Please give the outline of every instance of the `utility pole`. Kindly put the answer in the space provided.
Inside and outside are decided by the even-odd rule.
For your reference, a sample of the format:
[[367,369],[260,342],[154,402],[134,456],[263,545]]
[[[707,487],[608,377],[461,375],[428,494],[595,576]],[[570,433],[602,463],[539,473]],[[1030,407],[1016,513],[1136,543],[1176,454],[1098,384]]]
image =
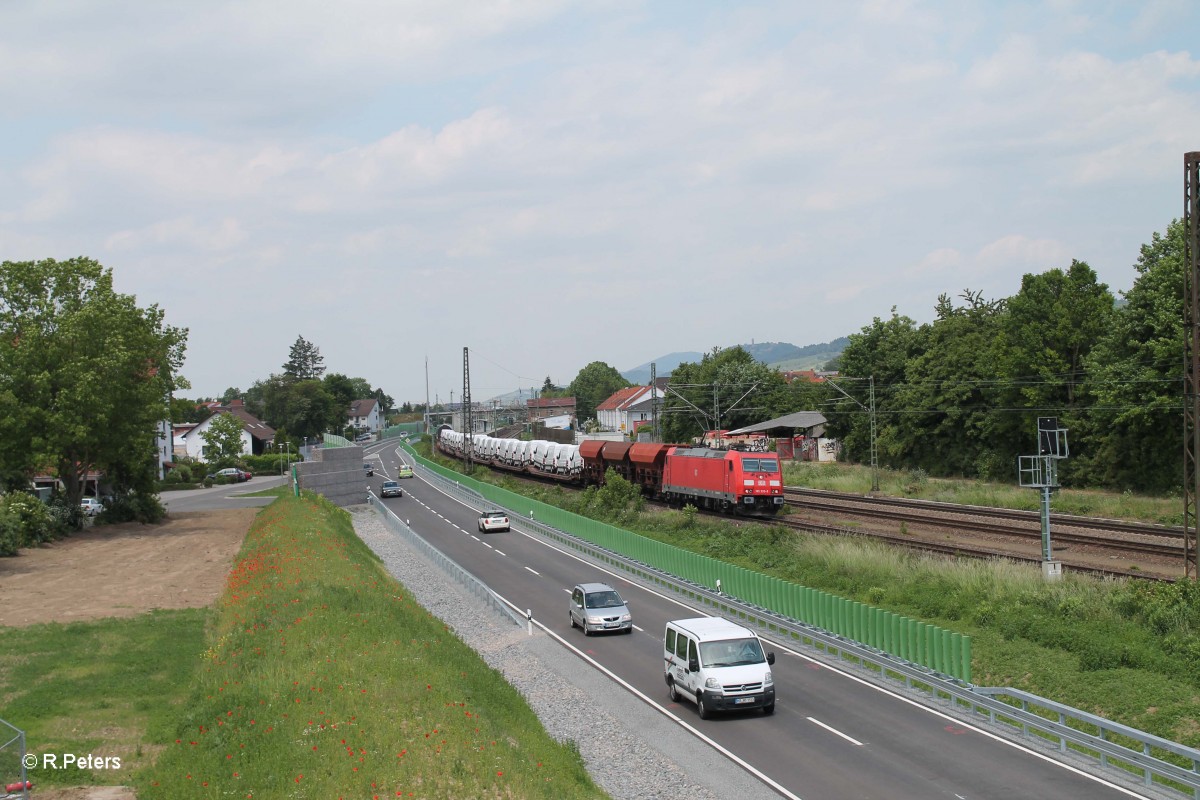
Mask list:
[[425,433],[427,436],[431,435],[431,431],[429,395],[428,360],[428,355],[425,358],[425,412],[424,416],[425,422]]
[[1184,230],[1185,251],[1184,256],[1185,380],[1184,417],[1185,472],[1184,479],[1184,556],[1185,578],[1200,580],[1197,568],[1197,498],[1200,494],[1200,471],[1197,467],[1197,460],[1200,456],[1200,151],[1185,153]]
[[464,364],[463,369],[463,386],[462,401],[464,410],[465,454],[465,465],[466,473],[470,474],[472,469],[473,441],[473,420],[470,387],[469,357],[468,348],[464,346],[463,351]]
[[657,390],[656,362],[651,362],[651,393],[652,431],[653,441],[658,442],[662,441],[659,419],[659,402]]
[[869,444],[872,481],[872,492],[879,492],[876,409],[873,376],[872,374],[869,378],[869,406],[865,405],[848,393],[829,378],[824,381],[869,414],[869,424],[870,440]]

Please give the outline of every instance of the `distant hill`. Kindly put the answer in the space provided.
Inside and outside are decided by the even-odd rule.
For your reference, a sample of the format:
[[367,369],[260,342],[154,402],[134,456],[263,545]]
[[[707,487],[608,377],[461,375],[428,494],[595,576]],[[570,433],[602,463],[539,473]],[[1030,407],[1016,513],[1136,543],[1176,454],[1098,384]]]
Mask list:
[[675,352],[658,358],[637,367],[621,372],[622,377],[634,385],[648,385],[650,381],[651,363],[656,364],[656,373],[658,377],[666,377],[681,363],[693,363],[698,362],[703,358],[703,353],[697,352]]
[[[849,343],[848,337],[841,337],[830,342],[809,345],[801,347],[788,343],[757,343],[741,345],[748,353],[761,362],[780,370],[820,369],[840,354]],[[651,362],[656,364],[656,372],[659,377],[665,377],[681,363],[695,363],[701,360],[704,354],[699,352],[675,352],[658,358],[637,367],[621,372],[622,377],[634,384],[645,385],[649,383]]]

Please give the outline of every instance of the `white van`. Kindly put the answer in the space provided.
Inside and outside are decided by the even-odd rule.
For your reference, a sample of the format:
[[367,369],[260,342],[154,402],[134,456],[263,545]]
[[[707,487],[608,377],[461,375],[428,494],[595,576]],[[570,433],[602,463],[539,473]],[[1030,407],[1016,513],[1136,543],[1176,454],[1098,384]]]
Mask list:
[[683,697],[695,702],[701,719],[708,719],[712,711],[720,711],[761,708],[766,715],[774,713],[775,689],[771,667],[775,662],[775,653],[765,652],[757,634],[749,629],[721,618],[707,617],[667,622],[664,637],[664,674],[671,700],[677,702]]

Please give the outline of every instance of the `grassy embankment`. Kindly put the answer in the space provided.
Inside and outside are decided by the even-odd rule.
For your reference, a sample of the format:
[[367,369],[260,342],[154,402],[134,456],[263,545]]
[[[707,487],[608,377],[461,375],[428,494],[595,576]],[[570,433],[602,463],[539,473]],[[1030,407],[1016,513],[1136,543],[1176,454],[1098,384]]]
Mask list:
[[[319,499],[283,497],[256,517],[216,610],[151,614],[139,619],[0,630],[0,696],[11,721],[27,727],[31,752],[107,753],[115,736],[140,756],[117,774],[32,775],[38,783],[134,783],[140,800],[236,797],[265,798],[462,797],[595,798],[607,796],[591,782],[574,745],[554,742],[518,693],[393,580],[353,532],[348,515]],[[151,628],[163,634],[151,642]]]
[[[1195,747],[1200,745],[1200,589],[1195,583],[1164,584],[1138,580],[1104,580],[1068,573],[1060,583],[1045,584],[1037,568],[1006,562],[952,561],[841,538],[799,535],[782,527],[749,525],[678,511],[644,511],[633,489],[569,492],[557,487],[535,488],[477,468],[475,476],[581,514],[607,521],[660,541],[970,635],[973,641],[973,678],[978,685],[1017,687]],[[885,492],[982,505],[1018,504],[1020,491],[1037,500],[1035,492],[892,474],[880,482]],[[787,484],[865,493],[870,489],[870,471],[837,465],[805,465],[799,474],[788,473]],[[1064,492],[1054,505],[1078,493],[1084,499],[1075,506],[1095,515],[1118,517],[1118,510],[1136,505],[1128,496]],[[1166,501],[1145,498],[1136,504],[1141,519],[1154,519],[1165,513]],[[455,463],[437,459],[453,470]]]

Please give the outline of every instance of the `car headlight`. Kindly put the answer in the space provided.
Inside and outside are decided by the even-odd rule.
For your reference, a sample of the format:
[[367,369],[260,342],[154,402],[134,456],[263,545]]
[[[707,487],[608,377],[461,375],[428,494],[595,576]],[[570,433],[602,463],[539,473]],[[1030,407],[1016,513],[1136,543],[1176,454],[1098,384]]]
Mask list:
[[626,622],[631,620],[631,614],[626,613],[621,616],[620,619],[621,622]]
[[589,624],[598,625],[603,623],[603,617],[595,617],[589,616],[588,619]]
[[773,686],[773,676],[771,671],[767,669],[763,682],[765,686]]
[[705,689],[716,690],[721,689],[721,685],[717,678],[713,677],[709,677],[705,683]]

